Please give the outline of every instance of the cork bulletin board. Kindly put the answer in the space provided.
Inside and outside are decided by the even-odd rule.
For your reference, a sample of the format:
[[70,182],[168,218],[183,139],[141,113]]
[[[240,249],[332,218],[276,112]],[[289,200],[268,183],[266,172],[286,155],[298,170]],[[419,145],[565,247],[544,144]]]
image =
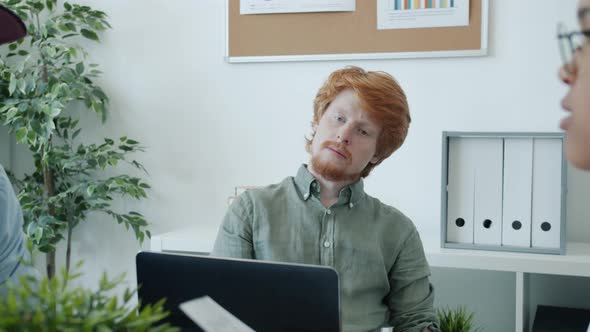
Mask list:
[[352,12],[331,12],[241,15],[239,0],[227,0],[226,7],[227,13],[226,60],[231,63],[238,62],[308,61],[321,60],[387,59],[400,58],[471,56],[482,56],[487,54],[488,0],[470,0],[469,25],[460,27],[377,30],[377,0],[356,0],[356,10]]

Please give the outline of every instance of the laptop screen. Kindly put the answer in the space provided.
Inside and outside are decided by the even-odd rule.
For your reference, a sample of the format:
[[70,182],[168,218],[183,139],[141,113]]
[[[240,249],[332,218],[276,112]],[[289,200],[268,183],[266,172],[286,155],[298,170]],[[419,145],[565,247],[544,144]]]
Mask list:
[[171,313],[166,321],[175,326],[188,330],[201,331],[178,307],[183,302],[207,295],[224,308],[254,330],[259,331],[341,331],[339,281],[337,272],[331,267],[237,259],[231,259],[201,256],[187,256],[161,253],[141,252],[136,255],[137,277],[139,287],[138,295],[142,305],[155,303],[162,298],[166,298],[165,307]]

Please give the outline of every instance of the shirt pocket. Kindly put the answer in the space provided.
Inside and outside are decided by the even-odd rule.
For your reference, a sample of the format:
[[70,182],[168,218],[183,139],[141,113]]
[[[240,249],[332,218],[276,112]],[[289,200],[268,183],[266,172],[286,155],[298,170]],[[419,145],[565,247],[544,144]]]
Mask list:
[[382,292],[385,296],[389,291],[389,283],[387,269],[382,252],[377,246],[364,245],[350,246],[341,246],[337,252],[336,262],[340,265],[338,269],[340,273],[341,285],[343,289],[355,290],[355,292],[364,292],[368,290]]

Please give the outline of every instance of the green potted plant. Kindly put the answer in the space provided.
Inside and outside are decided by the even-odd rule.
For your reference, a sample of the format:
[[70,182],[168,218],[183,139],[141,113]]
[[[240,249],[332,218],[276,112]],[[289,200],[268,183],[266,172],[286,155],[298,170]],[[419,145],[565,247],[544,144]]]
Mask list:
[[437,316],[439,320],[440,324],[440,332],[477,332],[482,330],[473,326],[473,321],[474,313],[467,311],[466,307],[462,306],[453,309],[448,307],[444,308],[437,308]]
[[168,316],[163,306],[164,300],[147,306],[132,305],[131,301],[136,292],[126,288],[121,298],[111,294],[115,288],[123,282],[124,275],[109,280],[105,272],[100,280],[98,289],[94,291],[79,287],[72,287],[71,282],[82,274],[75,272],[82,266],[80,261],[72,274],[62,267],[61,274],[51,278],[45,277],[39,280],[31,276],[22,276],[18,285],[8,284],[8,295],[0,298],[0,332],[9,331],[129,331],[174,332],[179,330],[166,323],[162,325],[161,320]]
[[116,211],[112,207],[113,199],[124,197],[139,199],[145,198],[149,185],[135,175],[117,173],[119,164],[125,163],[142,172],[146,171],[139,162],[130,158],[130,154],[143,150],[140,143],[124,136],[116,139],[106,138],[98,143],[89,143],[80,139],[79,111],[94,111],[103,123],[107,119],[108,97],[95,81],[101,73],[95,64],[89,63],[86,52],[79,43],[81,39],[99,42],[99,33],[110,27],[105,13],[86,6],[55,0],[0,0],[0,4],[10,9],[23,19],[27,26],[28,37],[0,48],[0,118],[0,122],[15,134],[17,143],[25,144],[33,155],[32,172],[19,179],[12,178],[17,186],[25,220],[24,229],[39,251],[47,253],[47,273],[50,278],[55,274],[55,251],[57,243],[66,238],[66,271],[70,265],[72,230],[87,218],[89,212],[102,212],[127,228],[131,228],[139,242],[150,236],[144,216],[136,211]]

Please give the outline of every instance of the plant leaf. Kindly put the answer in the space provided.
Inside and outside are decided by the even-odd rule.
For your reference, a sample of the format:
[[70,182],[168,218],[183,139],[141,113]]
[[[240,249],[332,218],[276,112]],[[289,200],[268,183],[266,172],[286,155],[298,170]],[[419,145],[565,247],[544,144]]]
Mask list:
[[27,133],[27,129],[23,127],[16,129],[16,141],[18,142],[22,142],[24,138]]
[[76,72],[81,75],[84,71],[84,64],[81,62],[80,62],[76,64]]
[[99,41],[98,35],[93,31],[86,29],[81,29],[80,32],[85,38],[90,39],[95,41]]
[[12,95],[16,89],[17,81],[14,75],[14,74],[11,73],[10,77],[10,81],[8,91],[9,91],[9,95]]

